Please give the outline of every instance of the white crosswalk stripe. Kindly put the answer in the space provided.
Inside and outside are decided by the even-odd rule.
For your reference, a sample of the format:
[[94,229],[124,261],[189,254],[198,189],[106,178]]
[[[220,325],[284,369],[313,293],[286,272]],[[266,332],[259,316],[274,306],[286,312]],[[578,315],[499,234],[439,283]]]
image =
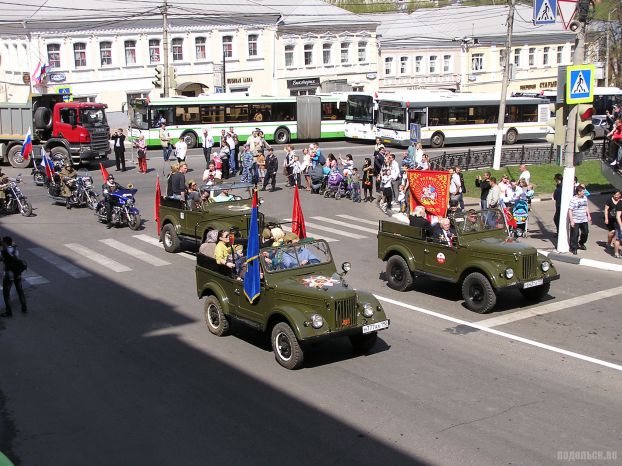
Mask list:
[[[314,232],[307,231],[307,236],[316,239],[321,239],[326,241],[327,242],[338,242],[339,240],[337,239],[313,233]],[[286,225],[281,225],[282,229],[286,231],[291,232],[292,230],[290,226]]]
[[323,221],[331,223],[330,224],[342,226],[348,228],[370,233],[377,234],[378,229],[373,229],[337,220],[321,216],[314,216],[310,218]]
[[38,257],[53,265],[73,278],[79,279],[82,278],[91,277],[90,273],[78,267],[66,260],[42,248],[30,248],[29,250]]
[[[345,236],[352,239],[363,239],[368,237],[360,235],[342,230],[340,230],[315,223],[305,221],[305,227],[311,227],[312,229],[316,229],[325,231],[342,236]],[[283,220],[286,222],[290,222],[291,218]]]
[[77,243],[70,243],[63,245],[70,249],[74,252],[116,273],[131,271],[132,269],[101,254]]
[[[366,224],[371,225],[378,227],[378,221],[376,220],[372,220],[364,219],[357,217],[345,214],[338,214],[335,216],[342,218]],[[377,229],[373,231],[377,232]]]
[[[139,240],[158,247],[163,249],[163,246],[159,239],[148,235],[142,234],[137,235],[133,235],[133,237]],[[182,252],[175,255],[181,256],[187,259],[194,261],[196,260],[196,256],[186,253]]]
[[31,270],[28,270],[22,274],[22,278],[31,285],[38,285],[50,283],[50,280],[38,274]]
[[152,255],[138,249],[129,246],[121,242],[114,239],[101,239],[100,242],[114,249],[121,251],[126,254],[156,267],[161,266],[170,265],[170,262],[168,262]]

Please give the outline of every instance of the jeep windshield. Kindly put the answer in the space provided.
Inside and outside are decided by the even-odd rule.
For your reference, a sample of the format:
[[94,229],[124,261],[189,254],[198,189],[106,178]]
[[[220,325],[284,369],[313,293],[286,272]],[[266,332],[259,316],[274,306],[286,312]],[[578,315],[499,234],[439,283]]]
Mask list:
[[107,123],[105,112],[103,108],[83,108],[80,115],[81,123],[85,126],[96,126],[103,125]]
[[286,245],[274,248],[270,248],[262,249],[260,256],[264,267],[264,270],[271,273],[286,270],[302,269],[314,265],[331,263],[332,259],[328,245],[322,241],[312,241],[308,242],[304,241],[291,245]]
[[250,183],[217,183],[213,184],[208,184],[201,187],[201,193],[205,193],[209,200],[209,202],[227,202],[243,200],[250,200],[252,197],[252,191],[253,185]]
[[456,230],[459,234],[470,234],[491,231],[497,231],[501,229],[507,229],[505,217],[502,211],[495,209],[490,209],[478,211],[472,209],[466,212],[461,212],[454,215],[453,223]]

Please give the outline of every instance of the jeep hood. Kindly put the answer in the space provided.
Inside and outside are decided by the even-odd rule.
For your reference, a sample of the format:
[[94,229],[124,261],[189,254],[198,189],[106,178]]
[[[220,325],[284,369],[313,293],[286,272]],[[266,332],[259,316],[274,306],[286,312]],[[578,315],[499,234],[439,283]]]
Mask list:
[[534,247],[524,243],[519,242],[510,238],[503,240],[499,238],[483,238],[468,242],[466,246],[468,250],[473,252],[487,254],[503,255],[520,254],[524,255],[537,253]]
[[340,299],[352,296],[357,292],[350,286],[336,273],[332,275],[320,274],[306,274],[295,276],[291,276],[281,281],[276,284],[278,290],[282,293],[295,295],[299,300],[310,299],[320,299],[325,300],[331,298]]

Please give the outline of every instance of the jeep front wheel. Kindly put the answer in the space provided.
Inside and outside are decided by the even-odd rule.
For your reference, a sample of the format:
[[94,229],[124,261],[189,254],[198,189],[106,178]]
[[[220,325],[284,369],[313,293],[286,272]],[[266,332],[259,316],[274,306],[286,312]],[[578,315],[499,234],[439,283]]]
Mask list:
[[400,291],[405,291],[413,284],[413,278],[407,263],[403,257],[398,255],[393,255],[387,262],[386,271],[388,287]]
[[160,236],[165,250],[170,253],[177,253],[180,249],[180,240],[172,224],[167,224],[162,228]]
[[204,309],[204,319],[209,331],[216,336],[223,336],[227,334],[230,326],[228,318],[225,315],[218,299],[214,296],[208,296],[205,302]]
[[280,365],[291,370],[299,368],[303,362],[303,351],[291,327],[286,322],[280,322],[274,326],[271,335],[271,340],[275,358]]
[[472,311],[482,314],[489,313],[494,307],[496,303],[496,295],[494,290],[488,279],[482,274],[477,272],[473,272],[466,277],[462,284],[462,294],[465,301],[466,307]]
[[522,289],[520,291],[523,296],[528,300],[536,302],[539,302],[549,293],[551,284],[550,281],[539,286],[530,288]]

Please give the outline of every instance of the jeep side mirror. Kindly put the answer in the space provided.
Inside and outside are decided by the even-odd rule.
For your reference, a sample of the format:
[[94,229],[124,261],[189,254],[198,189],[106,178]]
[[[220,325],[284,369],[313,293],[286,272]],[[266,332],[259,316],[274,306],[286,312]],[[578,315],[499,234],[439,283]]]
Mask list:
[[349,262],[343,262],[341,268],[342,266],[342,268],[344,275],[348,273],[351,269],[351,263]]

